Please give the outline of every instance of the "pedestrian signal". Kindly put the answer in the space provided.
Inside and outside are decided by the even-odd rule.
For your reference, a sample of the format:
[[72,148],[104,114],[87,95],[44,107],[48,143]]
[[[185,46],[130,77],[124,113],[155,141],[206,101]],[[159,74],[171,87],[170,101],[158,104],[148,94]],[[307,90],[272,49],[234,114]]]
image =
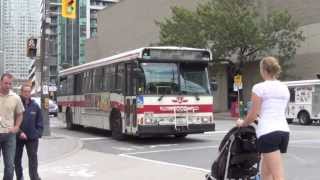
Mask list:
[[36,56],[37,52],[37,39],[35,38],[29,38],[27,41],[27,50],[26,54],[27,52],[27,57],[32,58],[34,58]]
[[76,0],[62,0],[62,15],[63,17],[71,19],[75,19],[76,17]]

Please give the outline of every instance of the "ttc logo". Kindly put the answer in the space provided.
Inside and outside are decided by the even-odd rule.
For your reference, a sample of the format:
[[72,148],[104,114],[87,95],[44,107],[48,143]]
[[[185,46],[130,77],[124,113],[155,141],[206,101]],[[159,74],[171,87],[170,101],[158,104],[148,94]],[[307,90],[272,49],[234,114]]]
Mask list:
[[183,98],[185,97],[179,96],[174,100],[172,100],[172,102],[181,104],[182,103],[188,102],[188,100],[186,99]]

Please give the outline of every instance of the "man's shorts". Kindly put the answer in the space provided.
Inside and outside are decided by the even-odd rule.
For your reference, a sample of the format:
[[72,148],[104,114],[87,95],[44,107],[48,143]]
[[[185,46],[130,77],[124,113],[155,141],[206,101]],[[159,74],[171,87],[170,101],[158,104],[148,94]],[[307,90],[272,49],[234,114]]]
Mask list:
[[288,144],[289,140],[289,132],[279,131],[275,131],[261,136],[258,138],[257,145],[258,151],[261,153],[268,153],[280,150],[281,153],[286,153],[287,151]]

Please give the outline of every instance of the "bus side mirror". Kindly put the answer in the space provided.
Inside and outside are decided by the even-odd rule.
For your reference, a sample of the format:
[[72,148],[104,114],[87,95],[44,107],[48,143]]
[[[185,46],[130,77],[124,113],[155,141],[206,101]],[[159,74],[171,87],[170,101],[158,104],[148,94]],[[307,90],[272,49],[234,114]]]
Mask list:
[[218,87],[217,82],[215,81],[211,81],[210,84],[211,91],[217,91]]
[[319,80],[320,78],[320,73],[317,73],[316,75]]

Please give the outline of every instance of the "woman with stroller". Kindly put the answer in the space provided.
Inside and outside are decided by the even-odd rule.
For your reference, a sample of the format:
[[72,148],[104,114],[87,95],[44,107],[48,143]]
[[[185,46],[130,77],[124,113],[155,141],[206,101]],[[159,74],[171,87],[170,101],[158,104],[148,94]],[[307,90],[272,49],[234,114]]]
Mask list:
[[285,179],[283,163],[281,153],[286,153],[289,140],[289,127],[285,115],[285,110],[290,96],[288,87],[282,83],[277,79],[281,71],[281,68],[277,59],[273,57],[264,57],[260,63],[260,73],[264,81],[254,85],[252,89],[252,95],[251,99],[252,103],[252,108],[244,119],[239,119],[236,123],[238,127],[247,126],[258,119],[258,123],[256,131],[258,139],[257,144],[258,151],[261,153],[262,162],[261,163],[261,172],[262,180],[283,180]]

